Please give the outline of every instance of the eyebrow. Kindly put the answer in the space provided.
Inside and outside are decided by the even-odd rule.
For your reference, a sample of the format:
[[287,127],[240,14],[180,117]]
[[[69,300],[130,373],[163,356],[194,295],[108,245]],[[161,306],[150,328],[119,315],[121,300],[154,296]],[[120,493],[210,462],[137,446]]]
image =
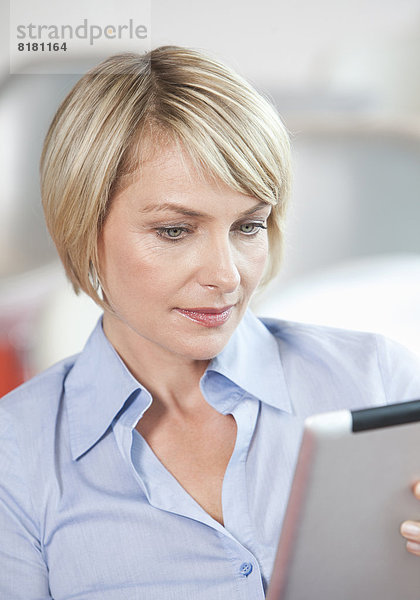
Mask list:
[[[163,202],[165,203],[154,204],[150,204],[139,210],[144,213],[170,211],[175,212],[181,214],[185,216],[196,217],[204,217],[208,216],[207,214],[197,211],[191,209],[185,206],[176,203],[170,202]],[[258,204],[240,214],[240,216],[247,216],[253,214],[262,208],[272,205],[266,202],[259,202]]]

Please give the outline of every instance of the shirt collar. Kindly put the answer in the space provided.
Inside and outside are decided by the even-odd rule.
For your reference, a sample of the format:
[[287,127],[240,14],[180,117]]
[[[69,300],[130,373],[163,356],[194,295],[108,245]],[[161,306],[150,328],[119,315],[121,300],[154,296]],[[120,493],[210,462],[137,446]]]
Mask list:
[[275,408],[292,413],[292,409],[280,356],[278,341],[262,321],[255,316],[249,308],[244,317],[222,352],[212,360],[205,373],[213,371],[222,374],[238,386],[263,402]]
[[142,394],[143,389],[137,380],[132,376],[103,332],[101,317],[89,338],[81,354],[77,357],[72,369],[65,380],[65,391],[67,402],[67,409],[70,431],[70,440],[73,459],[77,459],[95,444],[105,433],[112,423],[115,417],[124,406],[128,399],[140,395],[139,399],[145,410],[151,398],[147,392]]
[[[115,418],[130,398],[137,398],[139,403],[139,415],[145,410],[150,402],[150,394],[139,383],[129,371],[103,332],[101,317],[88,340],[82,353],[78,356],[65,382],[65,388],[72,454],[74,461],[92,447],[107,431]],[[275,337],[267,328],[249,309],[226,346],[210,363],[204,376],[210,372],[216,372],[224,376],[251,395],[272,406],[287,412],[291,412],[291,406],[280,358],[278,343]]]

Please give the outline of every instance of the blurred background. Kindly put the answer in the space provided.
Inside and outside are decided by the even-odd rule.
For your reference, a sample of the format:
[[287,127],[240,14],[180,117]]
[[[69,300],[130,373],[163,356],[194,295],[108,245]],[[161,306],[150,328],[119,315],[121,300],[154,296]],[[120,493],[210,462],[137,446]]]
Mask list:
[[[281,0],[214,0],[210,3],[192,3],[188,0],[152,0],[152,48],[166,43],[202,48],[231,65],[274,102],[292,135],[295,181],[289,213],[283,270],[269,288],[254,298],[253,307],[257,314],[385,333],[420,354],[420,0],[296,0],[292,3]],[[87,297],[76,297],[65,279],[44,226],[38,186],[38,165],[43,136],[59,103],[78,77],[59,75],[8,75],[8,5],[0,4],[0,164],[2,179],[0,190],[0,394],[59,359],[80,350],[101,312]]]

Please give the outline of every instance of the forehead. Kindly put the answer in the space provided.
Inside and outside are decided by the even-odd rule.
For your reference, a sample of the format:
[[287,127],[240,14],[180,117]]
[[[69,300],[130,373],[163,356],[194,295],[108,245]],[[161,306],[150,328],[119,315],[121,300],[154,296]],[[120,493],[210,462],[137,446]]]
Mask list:
[[192,159],[191,154],[186,151],[181,142],[169,133],[156,126],[146,125],[140,132],[139,137],[133,141],[130,148],[119,169],[117,180],[114,184],[115,193],[141,181],[147,182],[149,177],[155,177],[159,172],[161,181],[167,183],[180,181],[181,179],[194,181],[199,179],[208,180],[214,178],[209,170],[199,166],[199,161]]
[[243,212],[261,202],[256,198],[233,189],[197,163],[181,145],[176,143],[158,144],[153,145],[149,142],[140,151],[137,167],[131,176],[128,184],[121,192],[116,194],[114,201],[124,200],[142,212],[150,212],[154,209],[160,210],[176,203],[191,207],[191,212],[200,211],[207,207],[220,205],[225,208]]
[[193,202],[199,196],[207,195],[210,190],[216,190],[225,185],[221,182],[216,182],[210,174],[207,175],[196,167],[191,158],[185,151],[176,145],[168,145],[161,147],[155,147],[152,152],[140,156],[138,167],[132,182],[131,189],[143,209],[155,205],[163,205],[170,201]]
[[[196,163],[192,159],[189,153],[178,143],[174,142],[170,142],[163,144],[156,144],[152,146],[151,142],[147,142],[142,148],[139,154],[138,166],[136,176],[136,181],[146,181],[150,177],[157,183],[163,182],[175,185],[202,180],[204,182],[214,179],[210,172],[206,173],[204,169],[199,169]],[[158,173],[159,177],[155,178]]]

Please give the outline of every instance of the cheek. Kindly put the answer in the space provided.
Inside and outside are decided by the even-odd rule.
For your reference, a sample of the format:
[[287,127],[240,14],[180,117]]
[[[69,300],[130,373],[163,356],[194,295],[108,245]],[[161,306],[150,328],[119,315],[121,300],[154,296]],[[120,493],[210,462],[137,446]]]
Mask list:
[[115,299],[124,295],[128,298],[134,297],[146,300],[147,296],[155,294],[157,290],[171,290],[181,275],[183,267],[185,271],[185,261],[176,261],[170,253],[154,242],[146,242],[142,240],[140,244],[138,235],[132,236],[128,235],[123,237],[105,236],[99,253],[102,279],[111,296]]
[[267,238],[255,242],[253,247],[248,250],[242,261],[242,275],[243,279],[253,286],[257,286],[263,274],[268,258],[269,251]]

